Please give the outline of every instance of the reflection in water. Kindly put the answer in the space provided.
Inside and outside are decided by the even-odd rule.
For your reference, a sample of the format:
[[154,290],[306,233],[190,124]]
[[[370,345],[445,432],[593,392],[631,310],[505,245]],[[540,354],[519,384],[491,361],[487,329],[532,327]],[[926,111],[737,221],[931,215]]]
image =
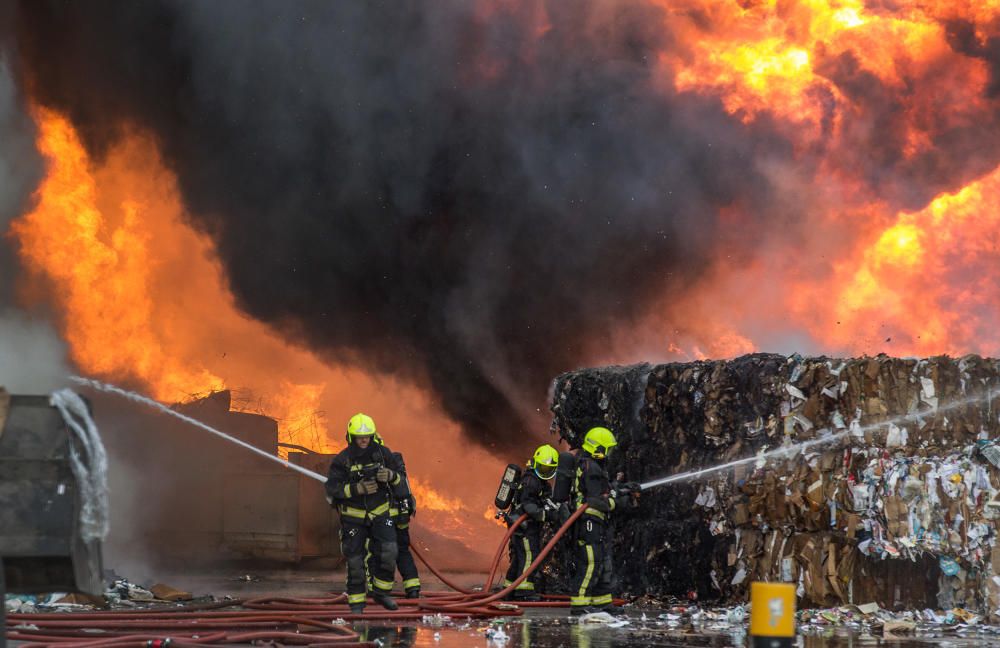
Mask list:
[[[378,641],[382,648],[465,648],[474,646],[480,648],[620,648],[642,646],[658,648],[692,646],[707,648],[742,647],[748,643],[742,626],[714,629],[698,629],[674,627],[657,618],[657,611],[630,613],[627,625],[614,628],[599,624],[581,625],[561,611],[532,610],[524,617],[493,622],[482,620],[456,620],[442,627],[419,624],[411,625],[370,623],[353,625],[364,641]],[[1000,635],[980,630],[948,636],[930,634],[887,638],[870,634],[862,629],[832,628],[820,630],[807,628],[807,635],[798,637],[798,648],[861,648],[918,646],[929,648],[970,648],[974,646],[1000,646]],[[501,628],[504,639],[495,638]]]

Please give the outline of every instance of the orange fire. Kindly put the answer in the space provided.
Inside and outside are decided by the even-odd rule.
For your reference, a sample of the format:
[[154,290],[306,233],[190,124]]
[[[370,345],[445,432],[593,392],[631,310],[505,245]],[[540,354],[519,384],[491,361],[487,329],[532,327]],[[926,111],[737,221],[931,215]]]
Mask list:
[[499,526],[506,528],[506,523],[501,519],[496,516],[496,509],[489,505],[483,512],[483,518],[488,521]]
[[874,346],[905,354],[926,355],[945,353],[958,356],[971,351],[997,353],[1000,337],[993,326],[1000,302],[1000,289],[995,285],[993,269],[1000,247],[997,232],[1000,225],[1000,209],[996,206],[1000,191],[1000,168],[954,193],[940,195],[921,211],[899,213],[887,227],[870,235],[862,244],[835,264],[828,280],[818,283],[807,282],[801,291],[801,301],[792,300],[793,311],[814,336],[836,347]]
[[[683,41],[677,50],[685,55],[664,55],[661,64],[664,74],[673,79],[676,89],[720,96],[728,110],[749,122],[763,112],[777,114],[798,129],[801,141],[811,141],[828,115],[826,96],[834,97],[845,111],[852,109],[839,88],[829,80],[829,66],[845,55],[861,69],[893,87],[902,87],[923,71],[939,68],[948,71],[917,91],[913,109],[900,117],[908,119],[915,149],[922,144],[921,130],[928,112],[946,89],[953,120],[971,114],[969,108],[984,105],[980,91],[987,75],[983,62],[958,55],[949,46],[941,20],[953,17],[981,20],[994,18],[999,8],[986,3],[968,7],[958,3],[923,3],[894,10],[868,7],[859,0],[809,0],[791,3],[768,0],[745,2],[710,0],[664,4],[671,26]],[[839,114],[834,114],[834,127],[839,126]]]
[[[494,475],[453,469],[469,460],[488,467],[497,462],[485,452],[465,445],[458,428],[412,387],[346,367],[331,366],[304,349],[293,347],[264,325],[243,315],[235,305],[209,239],[188,226],[174,175],[164,166],[154,142],[140,133],[128,133],[100,162],[90,159],[69,121],[48,109],[38,108],[33,112],[39,128],[38,148],[47,161],[47,175],[36,193],[33,209],[12,223],[10,232],[34,281],[24,290],[37,300],[39,283],[61,319],[61,328],[74,364],[85,374],[115,382],[128,382],[162,401],[177,402],[221,388],[233,389],[233,408],[266,414],[278,419],[280,440],[331,453],[343,447],[343,436],[328,431],[327,421],[336,421],[335,429],[360,409],[373,415],[390,447],[405,454],[421,517],[441,532],[468,542],[485,526],[478,521],[479,502],[489,496],[449,497],[444,492],[489,493]],[[434,436],[423,438],[420,429]]]
[[[796,155],[816,165],[812,174],[777,166],[767,169],[771,180],[801,207],[802,221],[768,231],[755,249],[746,250],[740,216],[723,213],[714,266],[686,292],[672,289],[636,329],[619,332],[614,347],[590,350],[595,362],[731,357],[756,350],[851,355],[885,352],[895,355],[1000,354],[995,322],[1000,314],[1000,291],[991,279],[998,249],[995,242],[1000,198],[1000,168],[976,170],[978,163],[945,155],[920,159],[954,132],[972,132],[996,107],[988,94],[992,74],[985,60],[957,52],[945,25],[953,18],[967,21],[982,44],[987,38],[974,25],[996,25],[1000,9],[995,3],[949,2],[886,5],[850,0],[760,1],[689,0],[659,3],[665,14],[664,26],[675,39],[655,64],[664,90],[719,99],[725,110],[751,128],[764,120],[793,143]],[[894,169],[873,164],[868,174],[882,174],[881,184],[866,185],[857,161],[878,159],[865,153],[890,127],[902,143],[896,164],[909,164],[931,183],[957,169],[966,174],[952,186],[934,184],[936,196],[926,207],[910,210],[895,208],[879,188],[892,183]],[[892,96],[891,122],[885,123],[865,102],[876,83]],[[768,214],[758,220],[767,228]]]
[[[129,379],[147,388],[156,399],[173,402],[227,386],[225,360],[228,350],[219,333],[227,329],[251,345],[267,332],[237,313],[227,293],[209,241],[183,224],[183,212],[174,178],[166,172],[152,142],[136,134],[115,147],[101,166],[94,167],[68,120],[41,107],[35,111],[40,128],[38,147],[48,162],[48,174],[38,190],[35,207],[11,226],[26,265],[51,283],[51,294],[60,303],[63,331],[73,362],[86,373],[108,379]],[[308,437],[296,433],[295,424],[318,410],[321,386],[288,382],[273,384],[254,377],[245,382],[269,396],[268,411],[279,420],[281,441],[325,444],[325,432]]]

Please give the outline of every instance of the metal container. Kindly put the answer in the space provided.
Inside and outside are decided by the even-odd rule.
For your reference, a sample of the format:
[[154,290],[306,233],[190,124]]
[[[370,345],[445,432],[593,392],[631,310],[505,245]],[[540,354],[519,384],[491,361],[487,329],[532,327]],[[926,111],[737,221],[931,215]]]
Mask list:
[[27,396],[9,395],[0,388],[0,556],[8,592],[29,594],[60,591],[99,594],[103,591],[100,540],[83,541],[80,534],[80,491],[70,463],[70,443],[78,443],[57,409],[51,406],[49,396]]

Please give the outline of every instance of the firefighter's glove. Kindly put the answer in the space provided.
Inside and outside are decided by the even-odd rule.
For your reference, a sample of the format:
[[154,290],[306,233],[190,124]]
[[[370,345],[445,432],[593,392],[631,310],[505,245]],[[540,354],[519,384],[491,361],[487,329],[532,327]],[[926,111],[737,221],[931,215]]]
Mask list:
[[371,495],[376,493],[378,489],[378,484],[372,480],[363,480],[353,485],[356,495]]
[[630,495],[641,493],[641,488],[639,484],[635,482],[626,482],[618,484],[613,488],[611,493],[612,497],[624,498]]
[[416,511],[416,503],[414,495],[410,495],[407,499],[408,503],[409,513],[411,517],[415,517]]
[[557,518],[559,522],[560,526],[565,524],[571,516],[572,512],[569,507],[568,503],[562,503],[559,508],[557,514]]
[[380,483],[387,483],[391,481],[395,476],[395,472],[388,468],[383,466],[379,468],[376,474],[376,480]]

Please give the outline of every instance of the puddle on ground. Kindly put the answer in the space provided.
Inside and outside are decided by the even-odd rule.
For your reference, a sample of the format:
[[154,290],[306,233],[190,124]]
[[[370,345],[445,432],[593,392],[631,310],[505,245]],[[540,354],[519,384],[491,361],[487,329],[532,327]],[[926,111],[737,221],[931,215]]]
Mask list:
[[[353,624],[366,640],[379,642],[383,648],[617,648],[637,646],[664,647],[691,646],[713,648],[748,645],[743,626],[724,629],[701,628],[696,630],[671,627],[666,622],[656,618],[657,612],[636,612],[617,618],[616,624],[579,624],[576,618],[550,611],[532,610],[523,617],[499,621],[477,620],[447,620],[439,627],[426,623],[407,625],[374,622]],[[1000,646],[1000,635],[986,631],[972,631],[961,633],[925,632],[911,636],[885,637],[869,634],[860,628],[819,628],[805,627],[796,639],[800,648],[844,648],[889,646],[896,647],[915,646],[959,648],[978,646]]]

